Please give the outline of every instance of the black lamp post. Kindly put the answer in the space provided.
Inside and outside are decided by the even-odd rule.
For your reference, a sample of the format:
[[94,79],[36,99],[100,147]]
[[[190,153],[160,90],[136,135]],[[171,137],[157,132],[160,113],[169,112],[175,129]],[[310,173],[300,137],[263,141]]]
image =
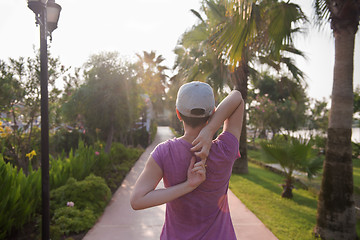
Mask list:
[[41,95],[41,153],[42,199],[42,240],[50,240],[50,206],[49,201],[50,197],[49,192],[50,188],[49,183],[49,131],[48,108],[48,65],[47,42],[47,37],[51,35],[52,31],[56,29],[61,9],[61,6],[55,3],[55,0],[28,0],[28,6],[35,14],[36,20],[36,24],[40,26],[40,57],[41,71],[40,75]]

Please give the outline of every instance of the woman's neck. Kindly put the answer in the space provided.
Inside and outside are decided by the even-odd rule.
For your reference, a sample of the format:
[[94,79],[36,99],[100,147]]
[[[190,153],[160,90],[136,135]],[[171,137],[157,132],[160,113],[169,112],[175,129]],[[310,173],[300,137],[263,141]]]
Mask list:
[[182,139],[190,143],[192,143],[199,134],[201,130],[204,126],[200,126],[195,128],[193,128],[184,124],[184,135],[179,139]]

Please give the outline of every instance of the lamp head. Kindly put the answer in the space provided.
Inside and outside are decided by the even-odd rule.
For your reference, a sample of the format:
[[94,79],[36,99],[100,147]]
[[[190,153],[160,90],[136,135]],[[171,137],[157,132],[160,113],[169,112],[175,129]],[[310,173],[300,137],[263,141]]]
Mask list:
[[28,0],[28,6],[37,16],[40,15],[43,10],[46,9],[46,13],[47,29],[50,34],[57,28],[57,24],[59,19],[61,9],[62,9],[60,5],[55,3],[55,0]]
[[40,14],[42,9],[45,8],[48,0],[28,0],[28,7],[37,15],[39,15]]
[[60,5],[55,3],[55,0],[48,0],[47,5],[47,30],[51,33],[57,28],[57,24],[59,19],[61,9],[62,9]]

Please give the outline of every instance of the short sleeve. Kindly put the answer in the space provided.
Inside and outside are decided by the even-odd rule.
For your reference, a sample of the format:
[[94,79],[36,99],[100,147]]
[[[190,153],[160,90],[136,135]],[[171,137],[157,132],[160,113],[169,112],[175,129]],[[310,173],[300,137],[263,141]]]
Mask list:
[[164,156],[164,151],[165,145],[164,143],[160,143],[160,145],[159,143],[151,153],[151,155],[155,161],[159,166],[162,170],[163,172],[164,170],[163,157],[161,156]]
[[239,142],[235,136],[229,132],[226,132],[226,131],[221,134],[218,137],[216,141],[217,141],[219,146],[230,159],[237,158],[241,157],[240,156],[239,147]]

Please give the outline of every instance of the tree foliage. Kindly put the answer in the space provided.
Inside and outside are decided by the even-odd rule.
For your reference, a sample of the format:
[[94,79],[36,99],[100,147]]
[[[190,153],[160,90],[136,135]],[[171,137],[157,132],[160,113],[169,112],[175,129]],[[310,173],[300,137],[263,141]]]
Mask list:
[[360,87],[359,88],[358,86],[354,92],[354,113],[356,113],[360,112]]
[[[207,18],[202,17],[200,13],[193,10],[191,11],[198,17],[199,21],[192,29],[183,35],[181,46],[175,50],[178,55],[176,66],[180,68],[180,78],[184,78],[189,81],[196,79],[208,82],[212,80],[215,88],[221,89],[225,86],[238,89],[242,94],[245,102],[247,98],[249,76],[255,75],[258,63],[265,64],[280,73],[287,71],[291,73],[293,77],[299,81],[303,78],[303,73],[295,65],[290,55],[304,55],[293,46],[292,38],[295,33],[300,31],[298,24],[306,20],[305,16],[298,5],[287,2],[274,0],[258,1],[217,0],[204,1],[201,10]],[[234,167],[236,172],[247,173],[246,130],[246,116],[244,121],[240,143],[241,161],[237,161]]]
[[167,81],[168,77],[164,72],[169,68],[161,64],[166,59],[161,55],[156,56],[156,52],[152,51],[150,52],[143,51],[143,55],[137,54],[138,60],[136,64],[137,80],[141,87],[143,92],[149,95],[153,105],[156,113],[160,113],[163,109],[164,100],[165,96],[165,90],[167,86]]
[[64,113],[68,120],[95,138],[98,136],[99,140],[106,141],[106,149],[110,149],[111,144],[115,138],[121,142],[126,142],[132,126],[134,122],[139,116],[142,102],[140,98],[139,91],[136,82],[134,70],[134,66],[128,63],[123,63],[119,61],[118,54],[113,52],[109,52],[91,56],[89,60],[85,65],[84,82],[73,94],[67,103],[63,107]]
[[328,125],[329,111],[328,106],[327,108],[328,103],[326,99],[318,100],[314,99],[313,101],[313,105],[310,109],[310,113],[307,117],[308,121],[308,127],[311,131],[311,129],[319,130],[324,133],[327,131]]
[[[2,142],[1,152],[6,160],[21,168],[27,173],[27,171],[30,159],[25,156],[33,150],[38,152],[40,148],[39,142],[40,110],[40,62],[39,55],[37,52],[34,58],[29,57],[25,59],[21,57],[17,59],[10,58],[8,62],[0,61],[0,110],[2,114],[1,120],[10,130],[7,135],[2,137]],[[50,128],[56,124],[58,115],[56,111],[60,99],[61,91],[56,84],[56,80],[67,74],[68,70],[60,62],[59,58],[54,58],[49,54],[49,118]],[[39,167],[39,158],[34,157],[31,164],[35,167]]]
[[267,129],[272,132],[273,136],[277,133],[284,130],[288,132],[295,131],[304,126],[306,117],[305,113],[307,109],[307,102],[308,100],[306,96],[304,87],[298,82],[285,77],[278,78],[270,75],[267,73],[263,73],[259,78],[253,80],[254,89],[250,95],[250,107],[249,112],[250,118],[250,122],[256,129],[260,130],[260,134],[265,138]]

